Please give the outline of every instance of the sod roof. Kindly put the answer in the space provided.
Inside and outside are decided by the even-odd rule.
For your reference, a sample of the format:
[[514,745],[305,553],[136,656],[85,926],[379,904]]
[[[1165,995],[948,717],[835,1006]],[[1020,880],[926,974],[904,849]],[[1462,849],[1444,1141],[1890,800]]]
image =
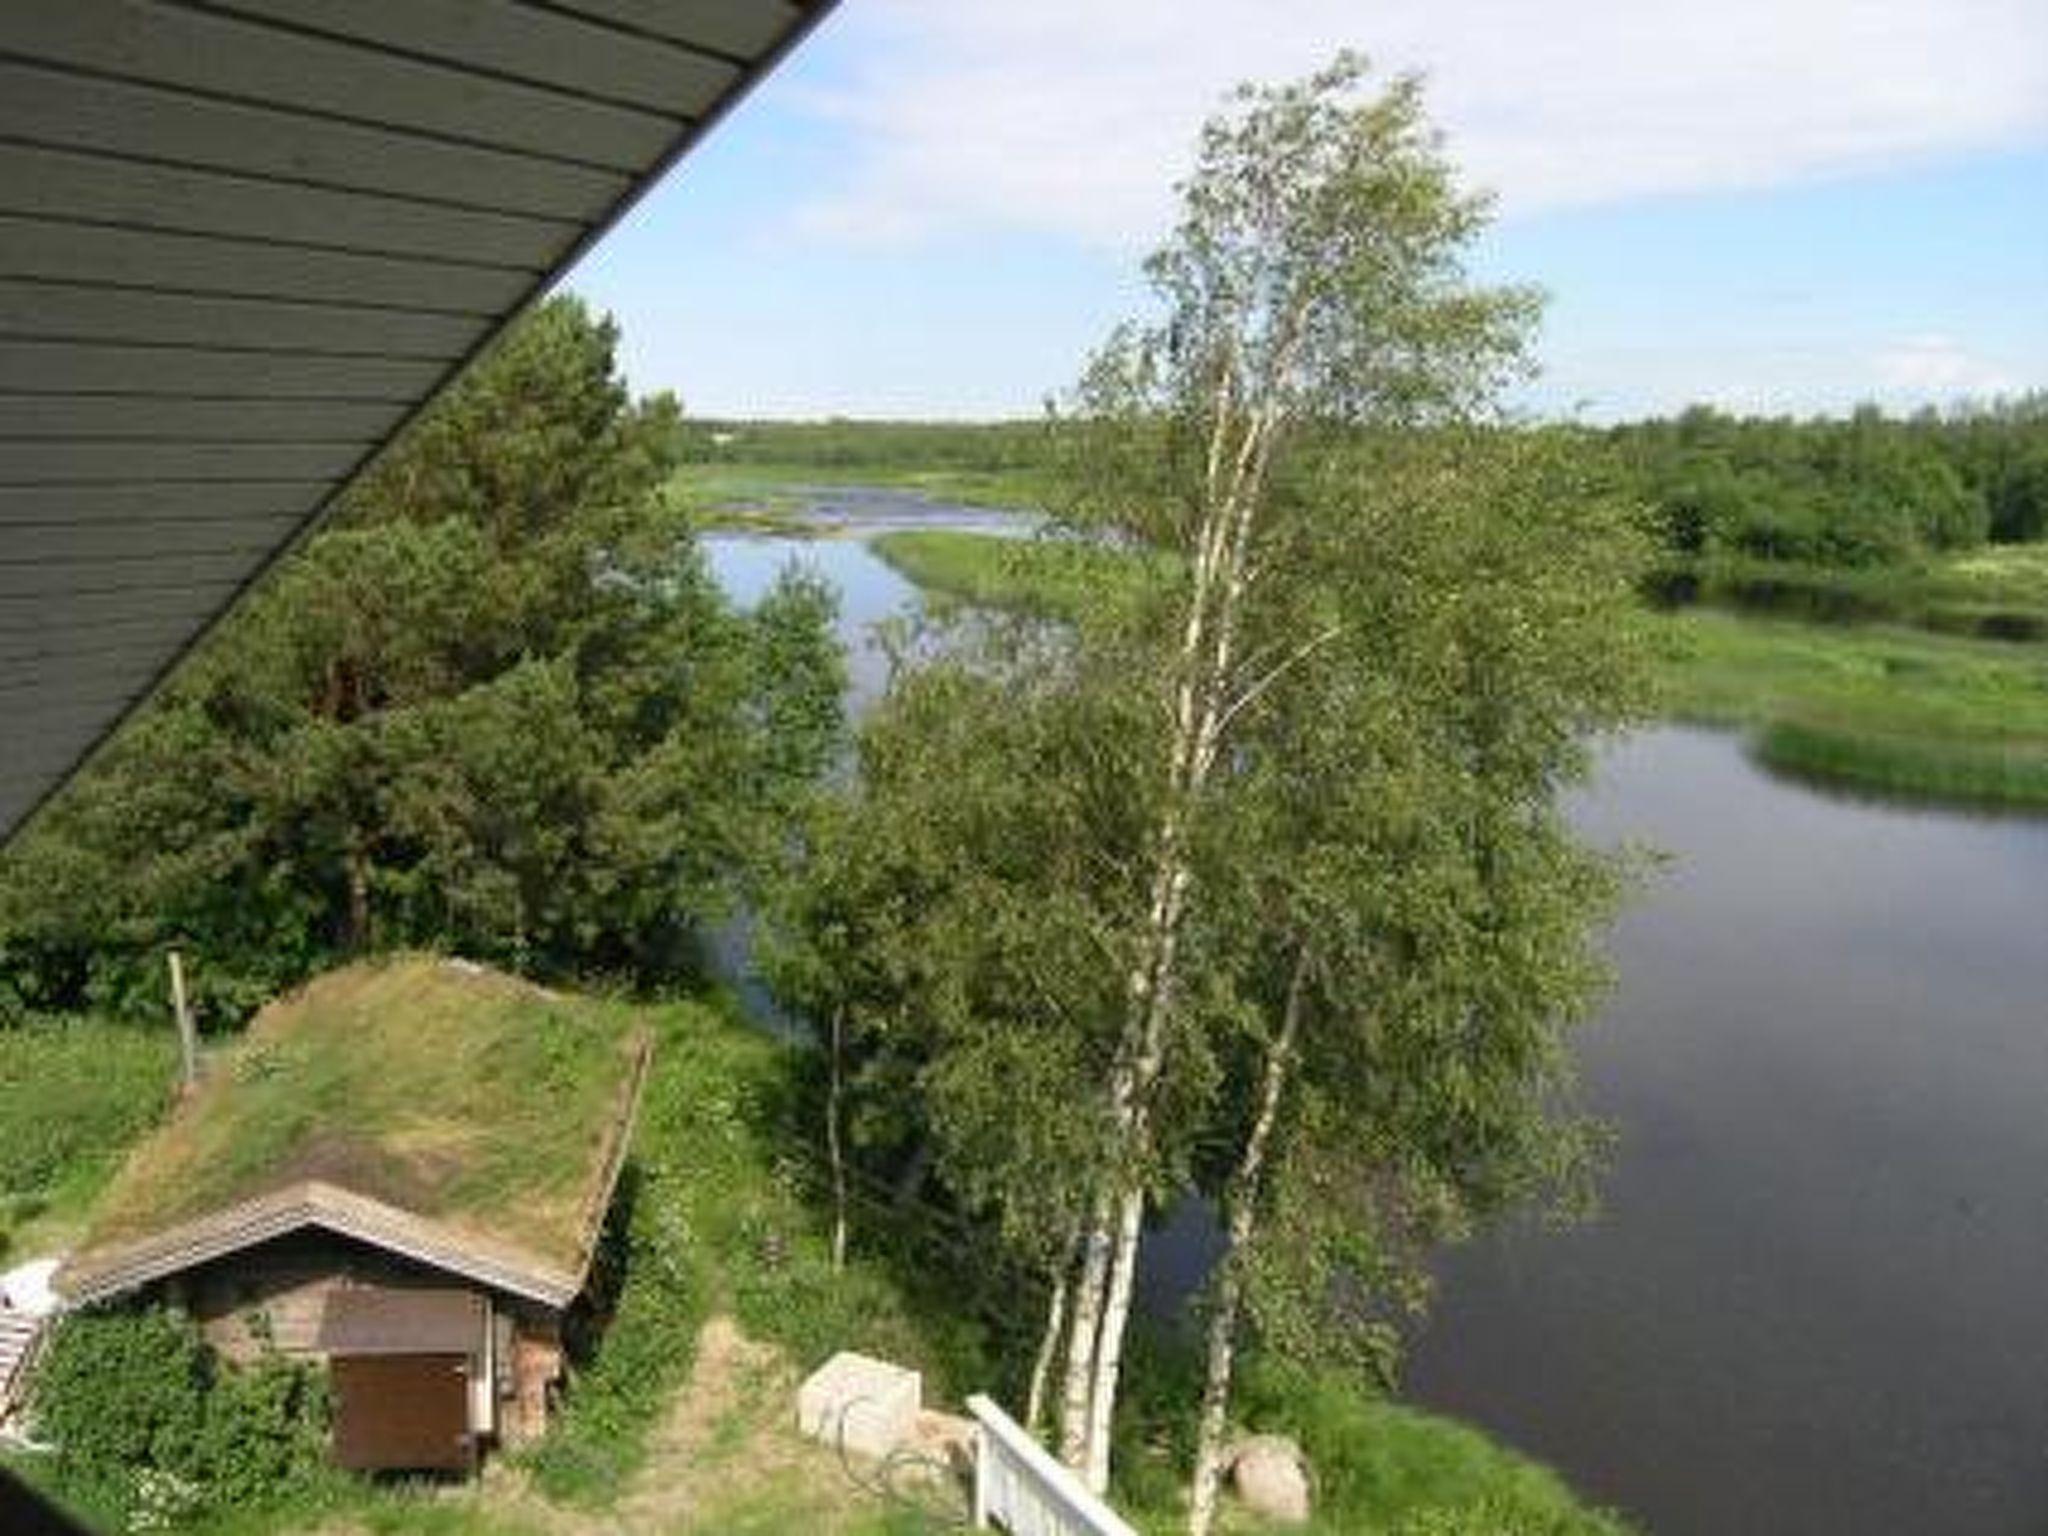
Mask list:
[[57,1282],[75,1300],[96,1299],[305,1225],[326,1227],[560,1306],[579,1290],[628,1139],[651,1037],[627,1006],[565,995],[460,961],[407,955],[330,972],[264,1009],[166,1124],[136,1147],[95,1211],[84,1242]]

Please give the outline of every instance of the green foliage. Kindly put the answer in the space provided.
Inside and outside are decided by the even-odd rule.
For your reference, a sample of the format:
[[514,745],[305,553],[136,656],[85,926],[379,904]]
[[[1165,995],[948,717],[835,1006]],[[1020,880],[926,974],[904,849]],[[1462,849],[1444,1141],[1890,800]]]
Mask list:
[[[1765,761],[1816,779],[1893,795],[2014,806],[2048,805],[2048,657],[2039,646],[1915,633],[1875,623],[1851,627],[1692,610],[1653,615],[1642,626],[1652,642],[1660,710],[1680,720],[1754,728]],[[905,560],[903,569],[948,595],[1022,611],[1062,612],[1057,595],[1063,571],[1038,569],[1047,544],[950,534],[944,561]],[[2008,614],[2048,602],[2048,574],[2036,549],[2007,548],[1956,557],[1929,571],[1919,592]],[[1892,585],[1898,576],[1873,574],[1855,580]],[[915,551],[927,535],[903,535]],[[1125,565],[1133,591],[1139,576]]]
[[319,1372],[272,1356],[243,1371],[228,1367],[208,1348],[189,1319],[165,1307],[99,1309],[72,1315],[61,1324],[36,1377],[31,1405],[38,1436],[57,1446],[53,1481],[60,1494],[115,1527],[165,1529],[206,1511],[286,1504],[322,1480],[329,1409]]
[[1995,405],[1895,419],[1867,406],[1845,420],[1736,418],[1698,406],[1673,419],[1618,426],[1605,435],[1615,461],[1650,505],[1653,525],[1668,556],[1679,561],[1741,559],[1800,562],[1833,568],[1886,567],[1995,540],[2013,542],[2039,538],[2048,528],[2048,412],[2040,395]]
[[614,366],[615,330],[570,298],[544,304],[459,383],[353,489],[341,513],[218,631],[168,689],[0,860],[0,968],[28,1006],[134,1014],[157,1006],[161,946],[187,941],[202,1018],[230,1022],[310,971],[364,949],[434,945],[537,972],[613,972],[645,984],[689,970],[699,928],[730,908],[738,887],[780,852],[780,824],[793,797],[834,758],[840,671],[825,593],[799,582],[746,617],[720,595],[663,487],[675,464],[673,402],[631,403]]
[[111,1174],[128,1145],[153,1122],[169,1102],[176,1069],[176,1047],[167,1024],[154,1031],[101,1021],[48,1019],[0,1029],[0,1259],[8,1253],[12,1231],[34,1223],[73,1220]]
[[[1573,840],[1556,797],[1586,770],[1589,738],[1633,720],[1642,694],[1630,513],[1578,434],[1487,426],[1496,392],[1522,369],[1532,295],[1470,283],[1463,262],[1486,208],[1458,187],[1408,78],[1379,88],[1349,56],[1304,82],[1243,92],[1204,131],[1178,228],[1147,267],[1165,319],[1114,333],[1057,424],[1060,541],[1005,547],[926,537],[889,551],[974,599],[1005,592],[1070,624],[976,622],[900,672],[861,732],[861,773],[811,847],[812,887],[784,909],[801,1010],[845,1021],[853,1043],[855,1123],[933,1151],[947,1192],[998,1230],[1021,1264],[1073,1279],[1074,1319],[1118,1289],[1142,1201],[1227,1190],[1235,1244],[1221,1286],[1225,1341],[1243,1316],[1269,1351],[1309,1361],[1385,1359],[1397,1341],[1384,1316],[1413,1302],[1425,1246],[1513,1204],[1572,1194],[1596,1140],[1570,1114],[1565,1029],[1585,1015],[1604,977],[1592,940],[1622,884],[1618,862]],[[1101,1326],[1075,1324],[1062,1439],[1098,1480],[1123,1320],[1112,1301]]]

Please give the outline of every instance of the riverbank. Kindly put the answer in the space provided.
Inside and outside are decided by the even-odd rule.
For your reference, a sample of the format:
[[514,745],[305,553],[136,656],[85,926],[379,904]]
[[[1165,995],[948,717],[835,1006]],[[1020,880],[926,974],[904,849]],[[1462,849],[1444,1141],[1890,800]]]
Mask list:
[[[835,1457],[798,1439],[787,1422],[792,1383],[834,1350],[849,1347],[919,1368],[931,1403],[953,1406],[977,1389],[1016,1402],[1040,1304],[1018,1304],[1030,1287],[963,1246],[960,1229],[884,1199],[856,1200],[847,1266],[831,1264],[831,1212],[813,1146],[816,1115],[811,1057],[752,1026],[726,998],[647,1007],[658,1045],[632,1152],[630,1216],[614,1238],[624,1277],[597,1351],[576,1373],[558,1422],[535,1450],[499,1460],[476,1484],[439,1488],[368,1484],[336,1474],[272,1507],[241,1510],[189,1527],[201,1536],[270,1536],[287,1531],[376,1531],[387,1536],[505,1536],[578,1530],[809,1530],[846,1536],[915,1536],[955,1528],[960,1499],[851,1477]],[[1620,1536],[1626,1527],[1581,1505],[1555,1474],[1456,1423],[1378,1399],[1335,1377],[1256,1373],[1261,1386],[1246,1399],[1251,1424],[1296,1435],[1318,1469],[1319,1515],[1308,1532],[1386,1531],[1401,1536],[1528,1531],[1554,1536]],[[39,1184],[93,1183],[168,1104],[169,1052],[143,1032],[91,1022],[30,1022],[4,1035],[8,1102],[43,1107],[79,1097],[80,1050],[114,1036],[151,1044],[160,1072],[130,1071],[98,1097],[90,1129],[71,1140],[61,1166],[35,1165]],[[1137,1393],[1119,1435],[1123,1459],[1116,1499],[1148,1534],[1177,1531],[1192,1394]],[[48,1477],[49,1464],[31,1456],[10,1463],[26,1475]],[[84,1510],[104,1523],[122,1512]]]
[[1891,625],[1950,635],[2016,642],[2048,641],[2048,543],[1986,545],[1964,553],[1894,565],[1855,567],[1828,567],[1778,561],[1719,559],[1665,567],[1651,574],[1650,587],[1663,600],[1687,606],[1712,606],[1756,617],[1772,617],[1839,625]]
[[[1743,730],[1759,760],[1778,770],[1875,794],[2011,809],[2048,809],[2048,645],[1937,634],[1900,625],[1813,623],[1701,607],[1659,611],[1649,626],[1657,660],[1660,711],[1670,719]],[[877,554],[920,588],[966,602],[1067,617],[1115,581],[1122,555],[1047,542],[995,541],[965,532],[886,533],[872,542]],[[1983,556],[1979,575],[1958,568],[1940,577],[1954,593],[1970,587],[2007,608],[2022,602],[2034,572],[2048,581],[2048,566],[2027,549],[2011,557]]]
[[1758,760],[1780,771],[1865,791],[1953,804],[2018,809],[2048,809],[2048,647],[1942,636],[1902,627],[1809,624],[1701,609],[1661,614],[1652,623],[1663,711],[1674,720],[1743,729]]

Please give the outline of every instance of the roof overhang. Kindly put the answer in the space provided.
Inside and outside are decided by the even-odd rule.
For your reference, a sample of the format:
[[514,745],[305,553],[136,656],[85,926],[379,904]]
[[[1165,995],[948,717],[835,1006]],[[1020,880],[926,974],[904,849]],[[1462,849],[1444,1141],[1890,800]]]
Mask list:
[[54,1289],[68,1306],[91,1305],[303,1230],[320,1230],[360,1242],[436,1270],[556,1309],[565,1308],[581,1290],[583,1276],[547,1264],[510,1247],[451,1232],[445,1226],[326,1183],[306,1181],[124,1245],[97,1249],[62,1266],[53,1280]]
[[832,7],[831,0],[11,0],[0,11],[0,844],[77,768],[414,415],[603,233]]

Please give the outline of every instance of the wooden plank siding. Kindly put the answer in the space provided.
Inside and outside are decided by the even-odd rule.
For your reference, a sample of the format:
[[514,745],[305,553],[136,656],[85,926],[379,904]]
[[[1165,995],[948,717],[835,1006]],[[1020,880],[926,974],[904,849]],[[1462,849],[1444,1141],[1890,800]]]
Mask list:
[[110,394],[0,395],[0,441],[19,439],[25,443],[124,441],[317,441],[378,442],[403,415],[402,405],[375,401],[205,398],[161,398],[149,402],[146,413],[138,414],[137,402],[130,395]]
[[[179,90],[126,80],[89,77],[0,59],[0,135],[9,140],[160,163],[270,177],[280,181],[553,218],[595,219],[628,188],[632,179],[622,172],[469,144],[421,137],[357,122],[311,116],[235,100],[195,96]],[[63,123],[61,141],[52,135],[52,123]]]
[[12,0],[0,9],[0,837],[2,841],[379,451],[526,304],[533,300],[829,8],[832,0]]

